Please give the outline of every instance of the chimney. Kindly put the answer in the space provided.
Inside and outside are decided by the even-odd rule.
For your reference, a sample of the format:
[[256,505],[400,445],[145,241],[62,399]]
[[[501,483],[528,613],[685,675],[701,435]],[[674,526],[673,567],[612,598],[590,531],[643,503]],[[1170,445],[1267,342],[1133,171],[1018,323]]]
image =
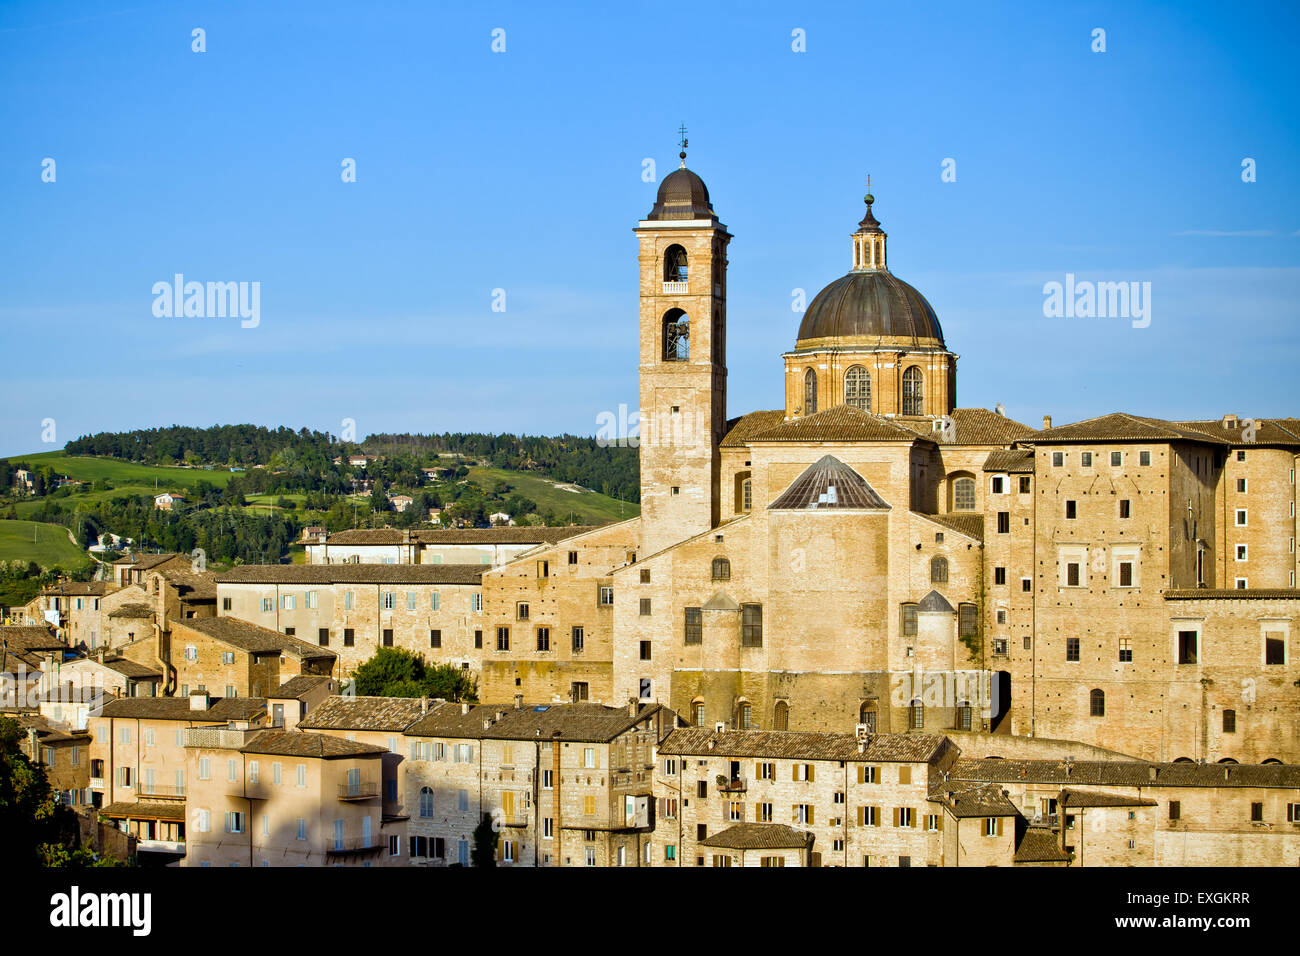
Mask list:
[[859,739],[857,742],[857,746],[859,754],[865,753],[866,745],[866,739]]
[[421,698],[421,714],[426,716],[428,712],[429,698],[426,696]]
[[1042,419],[1042,429],[1047,430],[1052,428],[1052,419],[1050,415],[1044,415]]
[[1148,770],[1149,780],[1154,781],[1157,779],[1158,769],[1154,766],[1150,766]]
[[461,711],[462,715],[467,715],[470,711],[470,704],[467,702],[462,702],[461,707]]
[[640,707],[638,699],[630,696],[628,706],[628,716],[634,718],[639,714]]
[[514,696],[515,710],[523,710],[523,693],[516,693]]
[[1222,423],[1222,428],[1231,430],[1237,428],[1238,420],[1236,414],[1228,413],[1223,416]]
[[191,711],[204,711],[209,709],[209,695],[205,692],[196,691],[190,694],[189,699]]
[[506,711],[502,710],[495,711],[495,720],[498,721],[502,720],[506,715]]

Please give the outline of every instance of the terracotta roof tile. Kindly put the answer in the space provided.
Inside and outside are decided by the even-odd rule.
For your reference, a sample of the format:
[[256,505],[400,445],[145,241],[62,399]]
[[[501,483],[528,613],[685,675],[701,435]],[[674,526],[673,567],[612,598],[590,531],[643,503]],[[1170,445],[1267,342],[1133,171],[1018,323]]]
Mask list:
[[812,834],[783,824],[761,823],[737,823],[699,842],[701,846],[739,850],[762,849],[779,849],[804,848],[812,842]]
[[263,653],[276,653],[287,654],[303,660],[322,659],[334,659],[338,657],[333,652],[282,633],[231,617],[213,617],[209,618],[191,618],[170,621],[174,630],[177,626],[196,631],[218,641],[252,654]]
[[727,422],[724,436],[721,442],[721,447],[744,447],[754,435],[780,425],[784,419],[784,410],[755,411],[736,419],[732,419]]
[[805,417],[796,418],[750,436],[750,442],[801,442],[808,441],[843,442],[916,441],[921,437],[917,432],[883,417],[849,406],[836,406]]
[[329,759],[383,754],[388,752],[386,748],[375,745],[351,741],[336,736],[296,731],[268,730],[258,734],[240,749],[241,753]]
[[478,586],[483,572],[490,569],[486,564],[358,564],[302,565],[242,565],[216,576],[216,584],[268,583],[287,584],[386,584],[434,584]]
[[950,743],[944,736],[924,734],[883,734],[870,736],[861,752],[856,736],[848,734],[759,730],[718,732],[701,726],[674,729],[660,746],[660,753],[672,755],[708,755],[864,762],[928,762],[942,755]]

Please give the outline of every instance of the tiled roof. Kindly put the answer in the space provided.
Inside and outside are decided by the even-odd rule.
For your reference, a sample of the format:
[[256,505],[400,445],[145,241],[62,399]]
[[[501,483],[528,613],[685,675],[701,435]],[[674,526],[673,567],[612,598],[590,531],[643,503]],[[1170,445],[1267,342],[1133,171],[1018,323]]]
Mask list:
[[[1253,445],[1274,445],[1291,446],[1300,445],[1300,419],[1289,418],[1271,419],[1239,417],[1235,428],[1225,428],[1222,420],[1198,421],[1185,421],[1174,423],[1180,426],[1217,436],[1227,441],[1235,447],[1249,447]],[[1252,442],[1245,439],[1247,421],[1254,421],[1254,433]]]
[[512,706],[471,706],[469,714],[463,714],[461,704],[443,702],[407,729],[407,733],[419,736],[530,740],[559,738],[572,741],[608,742],[654,714],[660,709],[657,705],[642,706],[634,718],[626,708],[615,708],[593,703],[578,703],[527,705],[517,709]]
[[779,409],[752,412],[739,418],[729,420],[726,424],[725,434],[721,442],[721,447],[743,447],[754,435],[780,425],[784,418],[784,411]]
[[257,735],[240,749],[240,753],[328,759],[382,754],[388,752],[385,747],[351,741],[336,736],[295,731],[267,730]]
[[245,565],[234,568],[217,576],[216,584],[266,583],[287,584],[403,584],[480,585],[482,573],[489,567],[481,564],[356,564],[302,565]]
[[188,697],[130,697],[115,699],[106,703],[101,712],[102,717],[111,717],[209,722],[224,722],[232,720],[250,720],[264,713],[266,709],[266,700],[262,698],[242,698],[238,697],[209,699],[210,706],[203,710],[193,710]]
[[334,683],[334,679],[328,676],[312,675],[297,675],[281,685],[272,693],[267,696],[273,699],[300,699],[323,686]]
[[1091,807],[1128,807],[1157,806],[1156,801],[1138,797],[1095,791],[1067,789],[1062,790],[1059,797],[1059,804],[1064,807],[1086,808]]
[[101,663],[108,668],[135,680],[161,679],[162,675],[160,671],[128,659],[120,658],[105,658]]
[[1215,444],[1226,444],[1228,439],[1169,421],[1117,412],[1099,417],[1034,432],[1024,439],[1035,444],[1142,441],[1153,442],[1190,441]]
[[740,850],[804,848],[812,842],[812,833],[797,830],[785,824],[761,823],[737,823],[699,842],[701,846]]
[[409,541],[405,530],[393,529],[358,529],[336,532],[327,538],[327,545],[388,545],[412,543],[427,545],[450,544],[550,544],[594,530],[597,526],[564,526],[566,527],[516,526],[482,528],[411,530]]
[[[404,730],[422,716],[421,700],[416,698],[362,697],[331,696],[320,702],[299,724],[300,728],[318,730],[323,729],[397,732]],[[428,706],[433,707],[437,702],[430,702]]]
[[883,500],[860,474],[833,456],[825,455],[798,476],[775,501],[768,505],[768,510],[827,510],[831,509],[888,510],[891,506]]
[[[980,408],[954,408],[950,414],[952,425],[952,439],[942,444],[999,445],[1007,445],[1036,434],[1032,427],[1008,418],[991,410]],[[939,440],[943,432],[935,430],[935,419],[926,417],[900,417],[892,420],[924,437]]]
[[1300,589],[1267,589],[1259,588],[1229,589],[1196,588],[1192,589],[1169,589],[1163,592],[1165,600],[1195,600],[1199,599],[1224,600],[1300,599]]
[[1014,856],[1014,863],[1070,862],[1071,856],[1060,849],[1058,839],[1058,831],[1047,827],[1028,826],[1022,835]]
[[115,802],[98,811],[100,815],[112,818],[150,819],[183,822],[186,818],[186,806],[185,802],[166,803],[119,802]]
[[170,621],[173,627],[182,626],[249,653],[276,653],[287,654],[303,660],[320,659],[335,659],[337,655],[330,651],[267,628],[230,617],[212,617],[208,618],[191,618]]
[[90,582],[65,582],[44,588],[39,592],[43,596],[102,596],[107,592],[108,582],[100,581],[92,581]]
[[62,641],[44,625],[10,625],[0,627],[0,638],[6,642],[10,653],[39,650],[66,649],[66,644]]
[[930,590],[917,605],[918,612],[954,613],[956,608],[941,594],[936,590]]
[[950,776],[954,780],[1046,783],[1101,786],[1156,787],[1243,787],[1300,788],[1300,764],[1237,764],[1151,763],[1140,761],[1076,761],[1068,766],[1064,761],[994,759],[963,759],[954,764]]
[[153,615],[153,610],[148,604],[140,603],[124,603],[109,613],[109,618],[134,619],[151,619]]
[[181,592],[181,600],[216,600],[216,575],[212,572],[197,572],[180,569],[164,569],[158,573]]
[[948,781],[931,791],[928,800],[942,804],[955,818],[1018,816],[1018,811],[1004,793],[999,784],[960,782]]
[[687,727],[673,730],[660,746],[660,753],[670,755],[708,755],[864,762],[927,762],[939,756],[949,744],[944,736],[926,734],[880,734],[869,737],[862,751],[854,735],[832,733],[753,730],[718,732],[704,727]]
[[925,514],[921,516],[935,523],[948,527],[965,535],[980,541],[984,541],[984,517],[980,514],[949,514]]
[[852,406],[837,406],[780,424],[750,436],[750,442],[801,442],[808,441],[841,442],[916,441],[920,437],[916,431],[897,424],[884,417],[869,413]]
[[990,452],[981,469],[986,472],[1029,473],[1034,472],[1034,456],[1033,449],[1024,449],[996,450]]

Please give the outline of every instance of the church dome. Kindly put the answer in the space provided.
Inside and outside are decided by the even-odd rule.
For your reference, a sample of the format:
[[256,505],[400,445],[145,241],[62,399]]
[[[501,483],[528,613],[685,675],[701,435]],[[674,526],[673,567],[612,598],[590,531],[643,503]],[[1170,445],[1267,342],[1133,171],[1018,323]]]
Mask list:
[[883,269],[853,271],[828,285],[815,297],[805,313],[799,329],[797,348],[818,340],[834,339],[845,340],[842,344],[878,345],[897,344],[944,347],[942,330],[933,308],[915,288]]
[[796,348],[835,346],[889,346],[945,348],[942,331],[933,308],[917,290],[888,271],[886,263],[886,235],[870,209],[875,197],[865,196],[867,211],[852,238],[853,270],[825,287],[814,299],[804,314],[798,334]]
[[715,216],[706,186],[701,178],[683,165],[680,169],[675,170],[663,179],[658,190],[655,204],[648,216],[647,220],[678,220],[711,219]]

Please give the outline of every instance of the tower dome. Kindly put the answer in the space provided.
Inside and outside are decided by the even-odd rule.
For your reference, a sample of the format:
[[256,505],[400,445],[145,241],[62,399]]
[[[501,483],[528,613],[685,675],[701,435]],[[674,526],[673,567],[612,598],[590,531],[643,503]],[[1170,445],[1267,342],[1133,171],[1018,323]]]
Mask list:
[[650,220],[680,220],[711,219],[715,217],[706,185],[698,175],[683,165],[663,179],[658,190],[655,204],[646,218]]
[[885,265],[886,235],[870,209],[875,197],[866,195],[867,212],[853,236],[853,268],[849,273],[829,284],[817,294],[805,312],[797,336],[796,349],[826,346],[891,346],[944,348],[943,334],[937,316],[928,301],[912,286],[894,276]]

